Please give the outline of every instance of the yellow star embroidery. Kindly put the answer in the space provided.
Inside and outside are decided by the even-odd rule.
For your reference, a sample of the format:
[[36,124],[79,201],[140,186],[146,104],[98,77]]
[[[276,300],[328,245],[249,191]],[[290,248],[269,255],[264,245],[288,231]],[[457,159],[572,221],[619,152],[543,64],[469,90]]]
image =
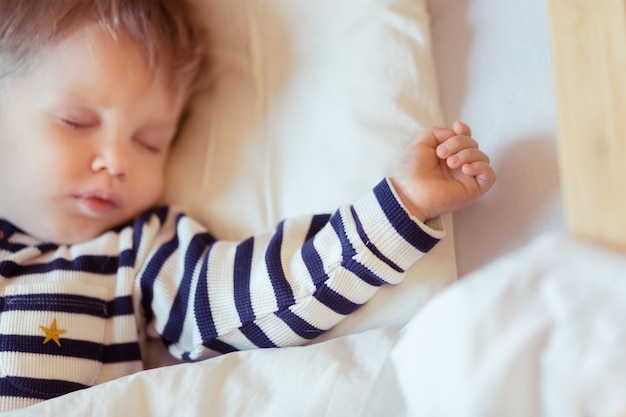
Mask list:
[[40,329],[46,333],[46,336],[42,344],[45,344],[52,340],[61,348],[61,342],[60,344],[59,336],[67,332],[66,330],[58,329],[57,326],[57,322],[56,317],[49,328],[40,325]]

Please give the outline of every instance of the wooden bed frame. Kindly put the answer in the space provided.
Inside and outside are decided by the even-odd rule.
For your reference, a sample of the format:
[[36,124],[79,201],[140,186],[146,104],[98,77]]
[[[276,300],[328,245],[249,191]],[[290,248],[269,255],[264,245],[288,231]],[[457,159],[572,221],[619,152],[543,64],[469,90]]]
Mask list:
[[[557,132],[559,148],[562,189],[568,228],[572,235],[614,247],[626,252],[626,0],[548,0],[557,111]],[[626,417],[626,411],[619,416]]]
[[557,111],[557,131],[559,147],[561,180],[568,229],[574,236],[626,250],[626,0],[548,0]]

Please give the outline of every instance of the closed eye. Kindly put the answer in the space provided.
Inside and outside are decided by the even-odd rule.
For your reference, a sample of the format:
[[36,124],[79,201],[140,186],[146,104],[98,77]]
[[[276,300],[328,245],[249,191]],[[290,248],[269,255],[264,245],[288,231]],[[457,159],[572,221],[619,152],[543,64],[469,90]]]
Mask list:
[[151,153],[156,154],[160,153],[162,149],[162,145],[160,145],[160,141],[154,139],[142,137],[134,137],[134,142],[139,146],[145,150]]
[[172,129],[151,128],[153,129],[144,129],[136,134],[133,139],[135,143],[151,153],[159,154],[168,149],[170,143],[171,143],[174,133],[171,132]]
[[89,128],[93,126],[93,123],[90,123],[78,121],[70,119],[61,118],[60,120],[63,124],[72,129],[84,129]]
[[150,144],[146,142],[138,142],[140,146],[141,146],[151,153],[155,153],[156,154],[160,153],[161,149],[158,147]]

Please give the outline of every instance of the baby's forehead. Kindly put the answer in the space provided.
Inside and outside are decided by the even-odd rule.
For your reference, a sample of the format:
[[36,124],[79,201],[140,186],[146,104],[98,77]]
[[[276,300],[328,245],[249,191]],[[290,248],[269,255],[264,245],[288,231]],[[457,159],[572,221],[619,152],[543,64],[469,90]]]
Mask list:
[[[40,55],[42,59],[52,58],[60,62],[60,66],[72,61],[72,66],[81,63],[92,64],[90,70],[102,73],[106,71],[117,73],[121,77],[135,78],[137,83],[157,83],[164,87],[173,95],[178,95],[181,90],[186,90],[192,81],[190,78],[177,77],[174,61],[175,57],[165,49],[148,48],[124,28],[113,29],[98,22],[88,21],[80,25],[77,25],[53,41]],[[85,76],[90,75],[86,70]]]
[[88,25],[97,25],[115,40],[130,40],[136,43],[152,72],[162,71],[173,84],[185,84],[188,78],[196,78],[203,59],[199,53],[200,38],[197,27],[191,24],[191,14],[184,0],[161,0],[139,1],[105,0],[98,1],[68,0],[46,2],[46,8],[30,0],[2,0],[0,8],[3,12],[0,19],[0,81],[7,75],[19,73],[28,68],[44,53],[53,48],[64,39]]

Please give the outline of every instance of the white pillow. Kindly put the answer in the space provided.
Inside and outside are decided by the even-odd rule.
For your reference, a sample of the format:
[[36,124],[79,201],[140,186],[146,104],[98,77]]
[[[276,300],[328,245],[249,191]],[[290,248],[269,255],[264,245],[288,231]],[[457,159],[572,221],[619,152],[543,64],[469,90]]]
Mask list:
[[[283,218],[296,215],[334,211],[339,205],[351,202],[391,172],[407,142],[423,128],[442,123],[431,46],[428,16],[424,0],[195,0],[210,34],[211,69],[207,75],[207,86],[192,104],[192,112],[173,151],[166,195],[167,200],[185,208],[188,213],[206,225],[216,237],[224,239],[243,239],[254,233],[273,228]],[[367,305],[322,338],[338,336],[385,324],[405,323],[435,291],[456,279],[456,272],[451,215],[443,218],[449,235],[411,271],[406,282],[395,288],[385,288]]]

